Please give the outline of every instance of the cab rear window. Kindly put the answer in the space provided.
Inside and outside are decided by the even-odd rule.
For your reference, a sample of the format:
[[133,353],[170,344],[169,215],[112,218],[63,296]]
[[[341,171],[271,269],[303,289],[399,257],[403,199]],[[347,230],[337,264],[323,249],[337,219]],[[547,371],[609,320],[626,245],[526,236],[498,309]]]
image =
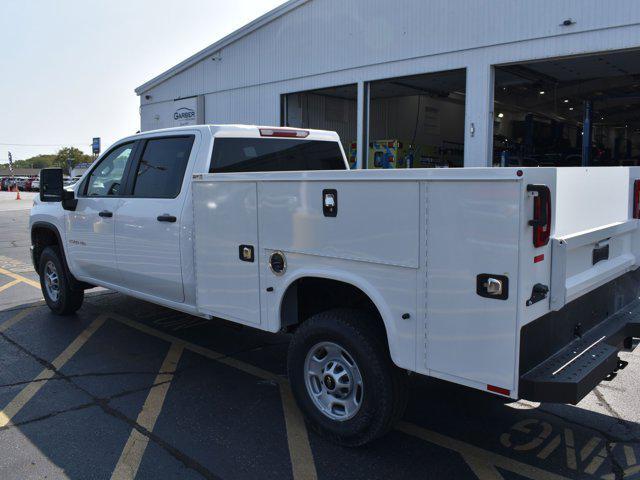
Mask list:
[[245,172],[304,171],[319,170],[345,170],[346,168],[338,142],[328,141],[266,138],[215,138],[210,173]]

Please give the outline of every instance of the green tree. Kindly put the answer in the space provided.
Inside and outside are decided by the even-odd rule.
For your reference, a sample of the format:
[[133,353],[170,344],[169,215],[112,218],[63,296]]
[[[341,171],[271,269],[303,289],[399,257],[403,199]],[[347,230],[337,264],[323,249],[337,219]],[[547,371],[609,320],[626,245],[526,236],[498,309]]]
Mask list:
[[53,154],[42,154],[24,160],[16,161],[15,164],[17,168],[43,168],[50,167],[53,163],[56,156]]
[[59,166],[66,170],[72,168],[76,165],[80,163],[90,163],[92,160],[92,156],[85,154],[80,150],[74,147],[64,147],[59,150],[55,156],[54,162],[54,166]]
[[[55,154],[45,154],[43,155],[38,155],[27,159],[14,161],[14,167],[17,168],[35,168],[35,169],[48,167],[52,166],[55,160],[56,156]],[[9,166],[8,162],[0,165],[0,169],[4,170],[8,170]],[[7,175],[4,171],[2,175]]]
[[[38,169],[50,167],[60,167],[69,173],[69,167],[73,167],[80,163],[91,163],[93,159],[90,155],[85,154],[80,150],[74,147],[64,147],[54,154],[41,154],[22,160],[18,160],[14,161],[14,168],[31,168]],[[8,170],[9,165],[7,163],[0,165],[1,170]],[[67,162],[69,158],[71,165]]]

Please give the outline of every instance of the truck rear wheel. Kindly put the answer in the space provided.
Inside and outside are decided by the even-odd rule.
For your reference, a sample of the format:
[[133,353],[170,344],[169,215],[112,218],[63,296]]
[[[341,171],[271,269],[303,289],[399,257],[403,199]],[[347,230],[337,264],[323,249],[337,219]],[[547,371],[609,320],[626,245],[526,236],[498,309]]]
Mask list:
[[43,251],[40,257],[39,269],[41,289],[46,302],[48,306],[55,314],[62,315],[70,315],[77,311],[82,305],[84,298],[84,290],[75,290],[71,288],[67,273],[62,263],[60,253],[57,247],[47,247]]
[[332,441],[348,446],[361,446],[385,434],[403,414],[406,405],[405,374],[391,362],[384,334],[378,330],[374,316],[361,311],[346,309],[336,309],[314,315],[298,328],[289,347],[288,360],[288,373],[293,393],[300,408],[306,416],[312,428]]

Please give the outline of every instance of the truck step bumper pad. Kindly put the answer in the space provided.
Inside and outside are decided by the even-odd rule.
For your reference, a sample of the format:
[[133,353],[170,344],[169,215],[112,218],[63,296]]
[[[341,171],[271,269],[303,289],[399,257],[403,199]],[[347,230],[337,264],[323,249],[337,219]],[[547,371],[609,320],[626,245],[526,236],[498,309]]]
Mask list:
[[625,340],[631,337],[640,337],[640,298],[609,317],[542,363],[520,377],[519,394],[521,398],[533,401],[576,404],[603,380],[619,368],[618,354]]

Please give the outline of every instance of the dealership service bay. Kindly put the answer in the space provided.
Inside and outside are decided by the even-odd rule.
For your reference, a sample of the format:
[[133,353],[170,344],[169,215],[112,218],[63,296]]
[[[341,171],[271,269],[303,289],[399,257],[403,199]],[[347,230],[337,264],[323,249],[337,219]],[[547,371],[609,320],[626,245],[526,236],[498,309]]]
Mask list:
[[36,275],[29,266],[28,200],[17,205],[9,196],[0,200],[0,478],[211,478],[234,479],[271,478],[481,478],[485,479],[640,478],[640,386],[637,380],[640,369],[640,350],[621,354],[629,364],[612,383],[603,383],[577,406],[509,402],[452,384],[411,377],[409,408],[401,424],[388,436],[363,449],[343,449],[325,441],[307,429],[292,399],[284,371],[288,336],[275,336],[217,321],[206,321],[103,290],[92,291],[76,317],[54,317],[42,303]]

